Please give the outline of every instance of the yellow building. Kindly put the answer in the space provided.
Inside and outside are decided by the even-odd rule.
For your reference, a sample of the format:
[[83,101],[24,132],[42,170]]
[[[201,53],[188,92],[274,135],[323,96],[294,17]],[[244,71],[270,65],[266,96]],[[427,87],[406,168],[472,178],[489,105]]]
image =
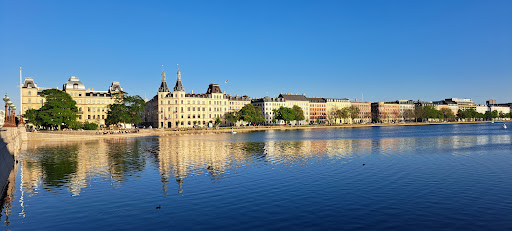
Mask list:
[[[92,122],[104,126],[107,115],[108,105],[114,103],[113,93],[120,92],[123,90],[118,82],[113,82],[107,91],[96,91],[93,89],[86,89],[84,84],[76,77],[72,76],[63,86],[62,90],[70,95],[76,102],[76,106],[78,109],[78,116],[77,120],[81,122]],[[22,88],[22,115],[29,109],[38,109],[43,106],[45,99],[40,95],[45,88],[38,87],[33,78],[27,77],[24,81]]]
[[[202,127],[215,123],[217,118],[223,118],[226,113],[240,110],[244,105],[252,103],[250,97],[246,96],[230,96],[221,91],[219,84],[210,84],[205,94],[186,93],[181,81],[181,73],[178,69],[177,74],[177,80],[172,92],[170,90],[167,84],[165,71],[162,72],[162,79],[160,87],[157,94],[150,100],[146,104],[143,120],[146,124],[156,128],[169,128],[190,127],[197,126]],[[223,125],[228,124],[224,120]]]
[[[284,99],[285,105],[285,107],[292,108],[294,107],[292,106],[299,106],[303,111],[304,116],[305,120],[299,121],[295,121],[298,124],[308,124],[309,122],[310,116],[309,118],[310,112],[310,103],[308,99],[309,98],[306,98],[305,94],[299,95],[287,93],[281,93],[278,98]],[[292,120],[292,125],[294,122],[294,120],[293,122]]]
[[351,103],[349,99],[345,98],[341,99],[331,98],[325,98],[326,102],[326,111],[327,117],[331,122],[338,123],[338,122],[343,123],[347,123],[351,120],[349,119],[337,119],[332,117],[333,112],[337,110],[342,110],[340,109],[351,107]]

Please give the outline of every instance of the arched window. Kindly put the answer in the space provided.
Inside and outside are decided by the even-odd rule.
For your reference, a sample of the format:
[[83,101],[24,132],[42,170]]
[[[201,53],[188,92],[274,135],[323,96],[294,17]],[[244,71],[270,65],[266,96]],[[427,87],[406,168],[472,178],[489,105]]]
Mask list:
[[78,84],[76,83],[74,84],[73,85],[73,89],[78,89]]

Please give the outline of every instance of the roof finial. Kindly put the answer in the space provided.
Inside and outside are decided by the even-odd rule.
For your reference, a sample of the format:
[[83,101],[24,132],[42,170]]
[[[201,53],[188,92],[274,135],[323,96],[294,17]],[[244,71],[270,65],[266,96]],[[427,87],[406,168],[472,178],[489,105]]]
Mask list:
[[164,68],[164,65],[162,65],[162,69],[163,69],[161,76],[162,74],[162,82],[165,82],[167,80],[165,78],[166,76]]
[[179,70],[179,64],[177,64],[178,72]]

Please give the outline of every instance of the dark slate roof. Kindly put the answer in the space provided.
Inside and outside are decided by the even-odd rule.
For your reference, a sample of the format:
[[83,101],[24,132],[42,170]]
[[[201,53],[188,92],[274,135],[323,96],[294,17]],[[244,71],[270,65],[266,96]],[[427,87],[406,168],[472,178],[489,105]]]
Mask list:
[[326,99],[324,98],[307,98],[310,102],[319,103],[325,103],[326,101]]
[[161,84],[161,85],[158,91],[161,92],[169,92],[169,89],[167,85],[166,81],[162,81]]
[[280,94],[278,98],[284,98],[285,100],[296,101],[309,101],[304,95],[300,95],[284,94]]
[[222,93],[221,89],[220,88],[219,84],[210,84],[209,86],[206,94],[218,93]]
[[178,79],[175,85],[174,90],[175,91],[184,91],[184,88],[182,84],[181,79],[179,81]]

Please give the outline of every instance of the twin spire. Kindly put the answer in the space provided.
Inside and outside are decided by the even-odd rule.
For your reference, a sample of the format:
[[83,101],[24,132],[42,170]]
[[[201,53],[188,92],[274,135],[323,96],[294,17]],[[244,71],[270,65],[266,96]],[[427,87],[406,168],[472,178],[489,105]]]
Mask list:
[[[166,82],[166,74],[164,69],[164,65],[162,65],[162,69],[163,69],[161,76],[162,74],[162,80],[161,85],[159,89],[159,92],[169,92],[169,89]],[[179,69],[179,64],[177,64],[178,68],[177,75],[177,79],[176,84],[173,90],[176,91],[185,91],[181,81],[181,73]]]

